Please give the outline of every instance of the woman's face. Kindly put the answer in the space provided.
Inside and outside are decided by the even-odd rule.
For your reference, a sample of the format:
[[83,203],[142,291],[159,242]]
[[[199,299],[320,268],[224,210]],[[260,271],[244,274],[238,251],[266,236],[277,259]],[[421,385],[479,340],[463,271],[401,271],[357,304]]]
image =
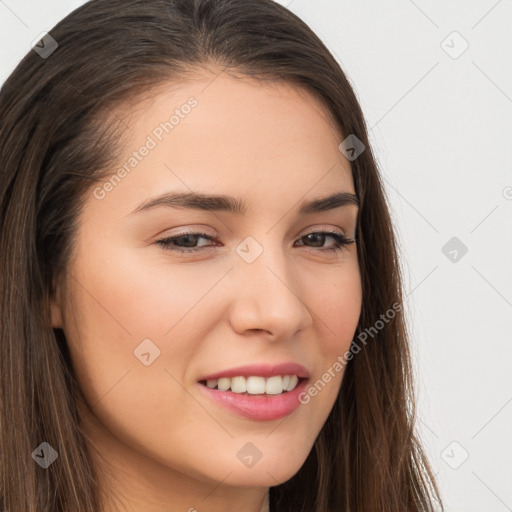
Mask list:
[[[103,457],[132,478],[133,487],[149,488],[161,478],[180,482],[183,491],[200,481],[211,490],[217,486],[268,487],[288,480],[299,470],[332,409],[344,374],[331,368],[350,346],[361,309],[361,287],[356,244],[339,245],[337,235],[352,239],[356,231],[357,205],[346,202],[310,203],[337,194],[355,194],[349,161],[337,149],[342,139],[325,109],[313,96],[281,82],[266,84],[250,80],[205,74],[153,97],[127,120],[129,141],[109,180],[94,186],[87,196],[65,282],[52,306],[52,323],[64,330],[79,383],[92,413],[84,413],[84,421]],[[320,380],[319,391],[306,402],[304,391]],[[193,194],[216,197],[191,200]],[[236,201],[241,209],[226,208]]]

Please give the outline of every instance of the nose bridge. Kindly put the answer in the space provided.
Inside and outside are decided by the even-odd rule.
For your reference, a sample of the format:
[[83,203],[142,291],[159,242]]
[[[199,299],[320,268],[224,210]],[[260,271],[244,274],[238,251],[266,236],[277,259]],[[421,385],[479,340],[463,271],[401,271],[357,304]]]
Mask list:
[[311,316],[304,300],[301,296],[300,284],[293,274],[293,270],[282,245],[270,236],[266,236],[262,242],[248,236],[236,249],[237,255],[235,259],[234,278],[237,282],[234,292],[236,305],[233,311],[232,321],[233,325],[237,330],[256,329],[266,330],[276,335],[283,336],[291,335],[295,331],[303,328],[311,322]]

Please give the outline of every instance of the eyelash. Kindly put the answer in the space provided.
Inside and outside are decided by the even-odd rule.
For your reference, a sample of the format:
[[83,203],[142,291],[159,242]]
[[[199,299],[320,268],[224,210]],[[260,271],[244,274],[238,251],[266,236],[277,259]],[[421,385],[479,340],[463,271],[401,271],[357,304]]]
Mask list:
[[[204,238],[215,242],[214,238],[202,232],[185,232],[173,237],[169,237],[156,241],[157,244],[161,245],[164,250],[168,250],[180,253],[193,253],[201,250],[202,247],[183,248],[178,246],[172,246],[171,243],[186,237],[192,236]],[[323,252],[334,252],[347,250],[349,245],[353,244],[355,240],[337,231],[314,231],[299,238],[299,240],[310,235],[315,234],[326,235],[331,237],[336,241],[336,245],[332,247],[317,249]]]

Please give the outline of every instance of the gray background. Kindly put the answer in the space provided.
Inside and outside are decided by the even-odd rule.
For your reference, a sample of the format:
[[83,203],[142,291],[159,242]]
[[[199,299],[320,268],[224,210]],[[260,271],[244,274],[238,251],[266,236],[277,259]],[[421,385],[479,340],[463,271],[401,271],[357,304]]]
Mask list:
[[[512,510],[512,378],[509,367],[512,360],[512,273],[510,264],[512,252],[512,29],[512,0],[430,2],[406,0],[376,1],[286,0],[280,1],[307,22],[334,53],[354,87],[364,111],[400,237],[418,397],[418,429],[440,483],[447,510],[460,512],[503,511]],[[84,1],[0,0],[0,79],[2,83],[36,38]]]

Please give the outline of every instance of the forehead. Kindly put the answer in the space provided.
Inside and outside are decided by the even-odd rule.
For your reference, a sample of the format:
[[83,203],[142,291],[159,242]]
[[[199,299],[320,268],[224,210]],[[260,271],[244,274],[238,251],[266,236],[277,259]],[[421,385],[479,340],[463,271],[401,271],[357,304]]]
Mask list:
[[124,166],[123,178],[108,195],[111,200],[124,198],[130,204],[138,204],[145,196],[169,189],[203,193],[216,192],[248,197],[259,194],[271,200],[292,196],[296,199],[307,194],[310,188],[313,195],[326,194],[334,185],[338,189],[353,190],[350,164],[338,149],[342,136],[330,112],[316,97],[304,89],[282,81],[264,82],[250,78],[235,78],[225,73],[218,74],[205,72],[182,83],[161,86],[129,112],[125,119],[127,129],[120,159],[111,170],[111,176]]

